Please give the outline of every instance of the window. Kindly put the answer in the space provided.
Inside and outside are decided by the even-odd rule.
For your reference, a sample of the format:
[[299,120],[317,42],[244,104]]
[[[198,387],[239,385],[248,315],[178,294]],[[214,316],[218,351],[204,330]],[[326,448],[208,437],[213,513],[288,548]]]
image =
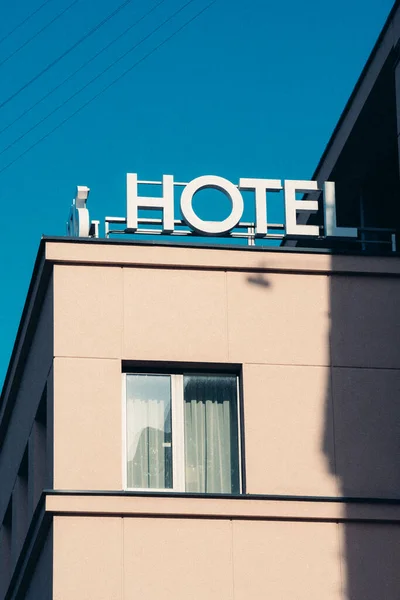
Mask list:
[[240,490],[239,432],[237,379],[236,375],[196,374],[138,374],[126,374],[126,487],[132,489],[203,493],[219,493],[238,494]]

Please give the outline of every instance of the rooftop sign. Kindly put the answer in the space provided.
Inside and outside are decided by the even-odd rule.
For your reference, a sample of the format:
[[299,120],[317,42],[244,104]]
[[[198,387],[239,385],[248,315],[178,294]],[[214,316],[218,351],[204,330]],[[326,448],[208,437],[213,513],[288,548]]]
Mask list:
[[[212,175],[198,177],[187,183],[175,182],[173,175],[164,175],[161,181],[139,181],[137,175],[130,172],[127,176],[127,202],[126,217],[106,217],[106,236],[109,232],[108,223],[119,223],[126,227],[112,233],[150,233],[170,235],[180,235],[195,234],[203,236],[223,236],[234,237],[251,235],[253,239],[257,238],[284,237],[284,235],[315,237],[334,237],[357,238],[358,232],[356,228],[338,227],[336,217],[335,183],[327,181],[320,184],[316,181],[267,179],[247,178],[240,178],[238,186],[223,177]],[[86,203],[90,188],[81,186],[71,207],[67,230],[68,235],[80,237],[97,237],[98,221],[90,223]],[[203,220],[196,212],[193,205],[193,199],[198,191],[209,189],[220,191],[230,201],[231,209],[229,215],[222,220]],[[274,194],[283,190],[284,202],[285,224],[279,226],[268,222],[268,203]],[[299,215],[307,216],[319,210],[319,200],[298,199],[296,195],[314,194],[319,192],[321,197],[324,217],[324,227],[304,223],[305,219],[298,219]],[[245,209],[242,191],[253,191],[255,214],[255,223],[245,223],[241,221]],[[161,185],[161,194],[157,197],[139,195],[139,185]],[[162,215],[161,219],[141,219],[138,212],[142,209],[158,209]],[[175,187],[181,187],[180,203],[181,221],[175,218]],[[158,228],[153,230],[143,229],[140,224],[157,224]],[[246,226],[247,234],[234,234],[236,229]],[[281,227],[282,234],[273,236],[270,230]],[[178,229],[179,226],[185,226],[187,230]]]

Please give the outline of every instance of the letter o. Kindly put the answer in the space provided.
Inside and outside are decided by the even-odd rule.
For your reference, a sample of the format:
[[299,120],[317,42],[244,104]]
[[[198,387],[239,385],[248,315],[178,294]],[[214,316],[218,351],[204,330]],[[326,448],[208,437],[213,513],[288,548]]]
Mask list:
[[[244,208],[243,198],[238,188],[226,179],[218,176],[202,176],[191,180],[183,190],[181,196],[181,210],[185,222],[197,232],[208,235],[218,235],[227,233],[238,224],[243,214]],[[194,211],[192,204],[195,193],[205,188],[216,189],[224,193],[230,200],[232,204],[232,209],[230,215],[225,219],[221,221],[206,221],[199,218]]]

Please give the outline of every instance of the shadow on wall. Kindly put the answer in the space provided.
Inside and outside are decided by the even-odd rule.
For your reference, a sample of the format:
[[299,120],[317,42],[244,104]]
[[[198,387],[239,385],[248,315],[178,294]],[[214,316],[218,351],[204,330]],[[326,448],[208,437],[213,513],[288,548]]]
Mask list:
[[[265,288],[270,287],[270,283],[266,275],[266,274],[261,271],[259,271],[247,277],[247,282],[251,284],[257,285]],[[266,267],[265,263],[261,263],[260,265],[260,269],[265,269]]]
[[[329,278],[329,324],[327,335],[329,373],[321,401],[324,405],[321,429],[323,438],[321,450],[327,470],[337,479],[338,494],[350,501],[343,503],[344,521],[337,524],[340,543],[342,590],[326,590],[327,596],[340,600],[400,600],[400,526],[389,522],[350,522],[360,505],[357,499],[376,507],[378,501],[380,515],[392,503],[400,500],[400,278],[367,274],[351,275],[336,273]],[[264,271],[267,265],[261,264],[259,272],[247,276],[247,283],[271,291],[272,282]],[[331,267],[334,273],[346,257],[332,257]]]
[[[382,276],[352,276],[336,274],[331,277],[330,290],[330,354],[331,376],[326,389],[324,443],[323,448],[331,473],[336,476],[343,497],[390,500],[400,498],[400,279]],[[348,523],[339,524],[342,555],[344,597],[350,600],[398,600],[400,596],[400,526],[387,523]],[[341,259],[333,256],[332,261],[333,272]],[[334,447],[329,443],[333,435]],[[381,510],[386,509],[383,502]]]

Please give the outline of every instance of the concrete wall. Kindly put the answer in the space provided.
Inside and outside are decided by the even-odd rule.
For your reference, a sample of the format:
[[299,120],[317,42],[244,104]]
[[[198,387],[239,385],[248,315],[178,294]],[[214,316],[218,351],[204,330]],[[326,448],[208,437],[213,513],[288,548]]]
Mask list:
[[121,392],[121,360],[243,364],[244,405],[247,487],[248,493],[336,494],[338,489],[321,452],[324,427],[326,380],[329,376],[329,281],[326,275],[269,273],[261,284],[248,272],[229,272],[206,270],[56,265],[54,270],[55,292],[55,465],[54,469],[55,487],[61,489],[122,489]]
[[[285,600],[319,598],[326,600],[344,600],[358,597],[370,600],[381,598],[391,600],[397,597],[399,586],[397,569],[400,551],[400,528],[384,524],[353,523],[346,526],[342,524],[312,521],[304,522],[252,521],[236,519],[152,518],[57,516],[54,523],[55,558],[54,563],[54,600],[111,600],[133,600],[138,597],[149,600],[161,595],[166,600],[189,597],[194,600],[200,600],[204,597],[227,600],[260,600],[269,597]],[[344,550],[344,538],[350,532],[359,547],[350,564]],[[357,566],[359,575],[357,583],[346,580],[346,574]],[[362,566],[367,556],[373,557],[375,569],[365,571]]]
[[167,600],[178,598],[232,600],[262,599],[270,596],[282,600],[320,598],[331,600],[341,598],[340,563],[337,528],[336,524],[256,522],[222,520],[77,517],[55,517],[55,545],[57,549],[54,571],[54,598],[58,600],[88,600],[92,598],[99,600],[133,600],[138,597],[148,600],[161,596]]
[[[104,265],[103,248],[99,245],[97,265],[94,250],[90,248],[93,265],[63,264],[54,266],[55,298],[54,382],[56,403],[54,421],[55,454],[54,481],[56,489],[122,489],[121,384],[121,361],[146,361],[242,364],[246,480],[248,493],[330,496],[338,495],[400,497],[400,478],[387,457],[397,450],[399,435],[396,402],[400,381],[400,353],[397,349],[400,281],[396,273],[379,276],[362,272],[366,262],[342,259],[338,269],[333,270],[324,256],[303,257],[303,264],[295,254],[279,255],[280,265],[259,264],[257,255],[236,252],[241,269],[222,263],[218,250],[214,251],[215,262],[201,250],[149,249],[147,264],[144,255],[137,267]],[[372,476],[359,475],[350,455],[354,448],[350,424],[362,410],[365,447],[372,436],[381,440],[382,450],[370,459]],[[165,262],[170,250],[175,264],[149,268],[149,262]],[[343,470],[354,468],[352,480],[342,489]],[[357,443],[358,452],[367,451]],[[332,324],[332,309],[336,316]]]
[[[57,490],[121,490],[123,485],[122,442],[122,361],[186,364],[239,364],[242,369],[246,494],[330,497],[400,498],[400,482],[397,463],[400,416],[398,406],[400,382],[399,320],[400,262],[396,259],[370,259],[316,255],[259,253],[219,250],[51,244],[47,257],[54,261],[54,330],[54,485]],[[257,500],[249,500],[232,514],[232,503],[209,519],[211,499],[195,512],[192,499],[183,500],[183,513],[170,514],[148,500],[145,509],[134,516],[134,498],[126,498],[125,510],[104,506],[100,514],[90,514],[97,498],[88,496],[86,505],[68,515],[65,507],[55,511],[55,561],[54,598],[116,598],[189,597],[312,598],[361,600],[398,597],[399,583],[393,557],[400,553],[399,515],[391,516],[389,506],[379,504],[379,515],[356,503],[327,504],[326,513],[317,501],[305,506],[282,498],[276,509],[265,499],[266,512],[256,513]],[[379,540],[382,553],[377,558],[375,547]]]

